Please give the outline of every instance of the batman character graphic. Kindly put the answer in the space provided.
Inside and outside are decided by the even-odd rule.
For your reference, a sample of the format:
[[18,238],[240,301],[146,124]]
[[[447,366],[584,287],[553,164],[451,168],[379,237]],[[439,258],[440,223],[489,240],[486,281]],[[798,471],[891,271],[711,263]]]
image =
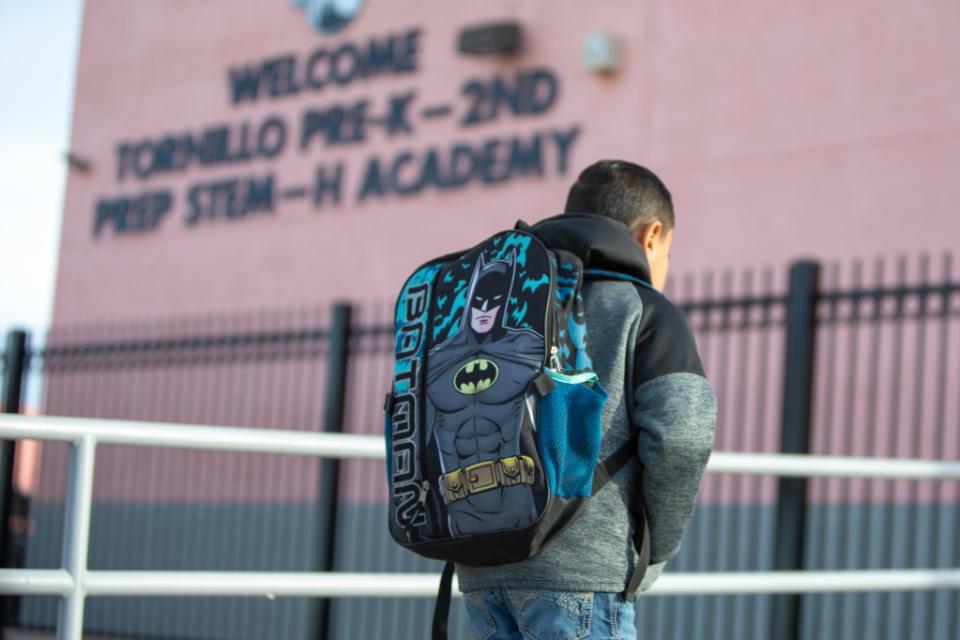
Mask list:
[[531,485],[534,480],[534,461],[520,451],[520,434],[525,424],[534,429],[534,402],[528,390],[530,381],[539,374],[543,362],[544,338],[533,330],[508,327],[505,320],[516,272],[516,255],[511,253],[510,259],[486,262],[481,253],[472,274],[458,331],[428,352],[426,434],[436,440],[442,473],[431,482],[446,506],[451,534],[455,536],[474,535],[521,527],[532,523],[538,517]]

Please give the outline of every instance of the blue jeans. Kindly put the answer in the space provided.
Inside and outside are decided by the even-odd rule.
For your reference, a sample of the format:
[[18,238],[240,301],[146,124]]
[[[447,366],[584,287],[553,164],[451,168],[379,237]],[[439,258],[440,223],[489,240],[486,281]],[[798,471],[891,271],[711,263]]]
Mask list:
[[473,637],[477,640],[637,640],[634,604],[625,601],[621,593],[539,591],[496,588],[464,593],[464,600]]

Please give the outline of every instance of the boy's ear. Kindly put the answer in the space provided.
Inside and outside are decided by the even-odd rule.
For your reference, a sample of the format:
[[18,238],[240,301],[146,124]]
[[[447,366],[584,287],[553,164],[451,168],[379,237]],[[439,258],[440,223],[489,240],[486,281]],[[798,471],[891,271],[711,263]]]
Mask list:
[[659,220],[654,220],[641,226],[634,234],[635,239],[647,250],[652,250],[655,245],[654,243],[661,240],[663,233],[663,223]]

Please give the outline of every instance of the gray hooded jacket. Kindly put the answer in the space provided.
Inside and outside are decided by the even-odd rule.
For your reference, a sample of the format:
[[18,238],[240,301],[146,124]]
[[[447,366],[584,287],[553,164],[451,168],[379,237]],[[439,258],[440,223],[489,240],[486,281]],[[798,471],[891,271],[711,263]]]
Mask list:
[[[704,373],[692,334],[682,312],[664,296],[649,287],[616,279],[586,280],[583,291],[588,331],[588,346],[596,373],[608,394],[602,417],[604,432],[601,454],[603,459],[637,433],[638,455],[589,501],[582,516],[554,538],[537,556],[520,562],[492,567],[456,566],[461,591],[499,587],[542,590],[623,592],[638,560],[631,541],[635,523],[629,506],[639,499],[645,507],[650,529],[651,565],[640,589],[649,588],[667,561],[678,552],[683,534],[692,517],[701,480],[713,443],[716,419],[716,400]],[[603,216],[588,214],[566,214],[543,220],[532,229],[549,247],[568,250],[579,256],[585,267],[630,275],[650,282],[645,254],[624,225]]]

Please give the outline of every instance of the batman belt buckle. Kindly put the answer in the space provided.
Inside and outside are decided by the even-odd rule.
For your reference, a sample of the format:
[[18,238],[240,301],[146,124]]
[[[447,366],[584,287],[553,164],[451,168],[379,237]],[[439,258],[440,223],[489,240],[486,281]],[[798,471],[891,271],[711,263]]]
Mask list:
[[494,461],[485,461],[465,467],[470,493],[477,493],[489,490],[495,488],[499,485],[494,470]]

